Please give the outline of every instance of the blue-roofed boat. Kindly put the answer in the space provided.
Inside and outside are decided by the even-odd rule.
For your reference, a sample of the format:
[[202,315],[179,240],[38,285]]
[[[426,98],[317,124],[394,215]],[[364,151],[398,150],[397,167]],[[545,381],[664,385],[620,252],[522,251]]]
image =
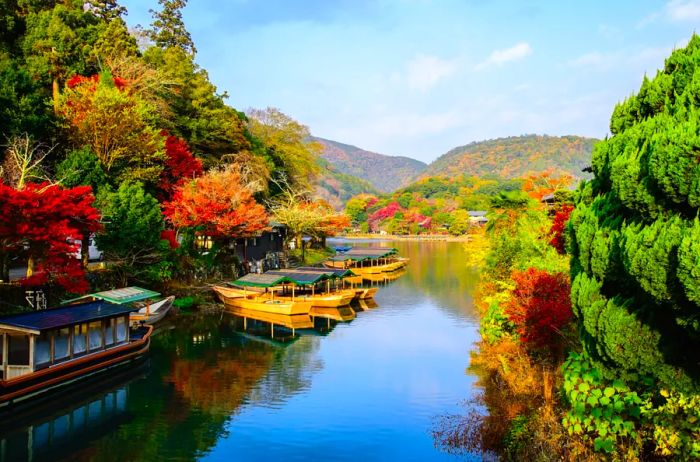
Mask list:
[[32,312],[0,317],[0,347],[2,362],[0,369],[0,408],[35,398],[57,388],[67,386],[77,381],[130,363],[140,358],[148,351],[153,327],[148,325],[130,328],[129,313],[139,308],[99,300],[91,302]]

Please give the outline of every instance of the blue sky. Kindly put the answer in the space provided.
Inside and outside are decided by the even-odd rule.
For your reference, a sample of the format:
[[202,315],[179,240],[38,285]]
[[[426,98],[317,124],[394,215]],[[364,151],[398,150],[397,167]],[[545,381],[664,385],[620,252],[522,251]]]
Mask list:
[[[638,89],[645,72],[653,75],[673,48],[682,47],[700,24],[700,0],[575,1],[435,0],[228,0],[190,0],[182,15],[198,50],[196,61],[209,72],[211,80],[230,95],[229,103],[238,109],[276,107],[310,127],[313,134],[389,155],[403,155],[429,162],[455,146],[496,137],[526,134],[605,136],[614,104]],[[124,0],[129,25],[150,24],[149,8],[158,8],[155,0]]]

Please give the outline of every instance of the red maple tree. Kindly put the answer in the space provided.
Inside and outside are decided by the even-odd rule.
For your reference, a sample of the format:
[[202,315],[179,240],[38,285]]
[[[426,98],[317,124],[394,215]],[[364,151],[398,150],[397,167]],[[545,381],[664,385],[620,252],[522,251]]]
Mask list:
[[175,227],[195,227],[205,234],[214,237],[241,237],[253,235],[267,228],[270,220],[263,206],[256,202],[250,189],[244,185],[240,171],[234,168],[229,168],[224,170],[214,171],[176,187],[172,200],[164,204],[164,214]]
[[565,243],[565,226],[574,208],[572,205],[563,205],[560,210],[556,212],[550,231],[551,237],[550,244],[561,254],[566,254]]
[[545,271],[534,268],[529,268],[524,271],[513,271],[512,276],[515,286],[508,301],[504,307],[504,311],[509,320],[514,323],[522,342],[532,348],[548,348],[555,351],[560,343],[562,329],[571,322],[573,314],[571,309],[569,277],[563,273],[551,274]]
[[51,282],[56,282],[70,292],[79,293],[86,291],[88,286],[82,266],[78,257],[80,249],[80,240],[86,235],[101,229],[99,211],[92,206],[94,199],[91,186],[80,186],[68,189],[46,183],[38,184],[29,183],[23,188],[19,190],[0,183],[0,252],[15,254],[26,254],[28,261],[27,277],[21,282],[27,285],[41,285]]
[[161,192],[160,199],[166,201],[171,199],[175,188],[187,181],[198,177],[203,174],[202,162],[192,154],[186,142],[174,136],[170,135],[166,130],[160,133],[166,138],[165,143],[166,162],[165,167],[161,174],[158,186]]

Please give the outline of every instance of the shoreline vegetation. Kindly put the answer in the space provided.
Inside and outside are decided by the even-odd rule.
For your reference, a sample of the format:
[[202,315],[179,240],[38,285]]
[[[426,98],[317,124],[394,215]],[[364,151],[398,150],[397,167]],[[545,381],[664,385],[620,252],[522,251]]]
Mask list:
[[436,445],[448,451],[479,453],[485,458],[516,461],[581,460],[627,461],[700,460],[700,330],[699,245],[700,169],[697,156],[700,102],[697,98],[700,73],[700,37],[693,35],[686,48],[675,50],[653,80],[645,77],[639,92],[615,106],[611,119],[611,137],[595,145],[592,163],[593,179],[580,184],[570,201],[556,201],[549,211],[520,193],[504,193],[492,201],[494,212],[486,233],[488,248],[480,262],[481,276],[475,300],[480,316],[481,340],[472,355],[470,370],[478,376],[482,393],[466,408],[467,413],[443,416],[434,429]]

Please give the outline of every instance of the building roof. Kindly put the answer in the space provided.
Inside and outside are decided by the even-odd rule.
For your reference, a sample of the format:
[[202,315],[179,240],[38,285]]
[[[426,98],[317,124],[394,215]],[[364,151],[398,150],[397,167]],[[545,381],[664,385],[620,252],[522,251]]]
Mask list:
[[554,194],[552,193],[545,195],[541,198],[541,202],[549,203],[550,202],[554,202],[555,198]]
[[0,317],[0,328],[26,330],[38,333],[42,331],[60,328],[73,325],[127,314],[139,308],[128,305],[115,304],[102,300],[91,302],[12,315]]
[[486,216],[488,212],[486,211],[468,211],[468,215],[471,217],[484,217]]

